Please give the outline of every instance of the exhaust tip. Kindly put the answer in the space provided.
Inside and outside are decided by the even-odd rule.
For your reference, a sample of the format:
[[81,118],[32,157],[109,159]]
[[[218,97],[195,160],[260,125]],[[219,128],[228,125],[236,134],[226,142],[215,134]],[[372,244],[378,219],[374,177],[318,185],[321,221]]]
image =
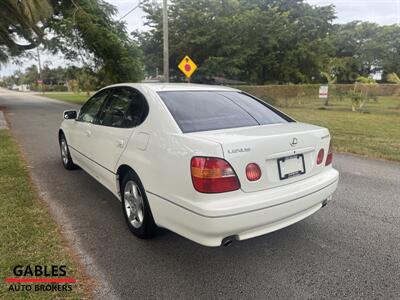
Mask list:
[[325,207],[326,206],[328,202],[332,200],[332,195],[328,196],[322,203],[322,207]]
[[226,237],[222,240],[221,245],[221,246],[226,247],[230,246],[236,238],[234,237],[236,236],[230,236]]

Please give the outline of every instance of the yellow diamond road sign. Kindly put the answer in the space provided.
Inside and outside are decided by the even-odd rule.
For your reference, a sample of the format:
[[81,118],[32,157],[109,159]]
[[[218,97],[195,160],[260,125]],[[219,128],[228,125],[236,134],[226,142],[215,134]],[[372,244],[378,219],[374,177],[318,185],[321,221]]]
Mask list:
[[179,69],[185,74],[187,78],[190,78],[197,68],[196,64],[193,62],[189,56],[185,56],[178,66]]

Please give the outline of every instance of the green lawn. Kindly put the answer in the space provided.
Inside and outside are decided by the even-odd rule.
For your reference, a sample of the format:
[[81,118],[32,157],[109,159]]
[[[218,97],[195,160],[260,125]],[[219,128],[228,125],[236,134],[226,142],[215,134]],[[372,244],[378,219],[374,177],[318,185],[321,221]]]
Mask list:
[[83,104],[89,98],[86,93],[70,93],[64,92],[66,93],[51,92],[49,92],[45,94],[40,94],[40,96],[44,96],[50,98],[58,100],[80,104]]
[[[46,206],[38,197],[37,192],[33,186],[16,144],[7,130],[0,130],[0,237],[0,299],[75,299],[90,298],[88,285],[90,281],[84,276],[55,223],[52,219]],[[26,266],[45,265],[67,265],[67,277],[78,279],[77,283],[72,284],[72,291],[66,292],[9,292],[10,283],[4,283],[5,278],[16,277],[13,273],[13,268],[18,265]]]
[[391,160],[400,161],[400,97],[382,97],[376,102],[370,102],[364,107],[362,112],[352,112],[350,101],[332,101],[327,109],[321,109],[323,106],[321,100],[293,104],[291,107],[286,107],[280,108],[285,112],[294,117],[296,120],[323,126],[329,128],[333,137],[334,149],[337,151],[354,153],[371,157],[381,158]]
[[[284,105],[281,109],[300,121],[328,127],[332,133],[335,151],[349,152],[367,156],[391,160],[400,161],[400,97],[379,97],[378,102],[370,101],[363,107],[362,111],[352,112],[350,100],[330,100],[330,104],[327,108],[323,106],[324,100],[315,98],[291,99],[279,102]],[[87,97],[84,93],[79,94],[65,93],[49,93],[44,96],[56,99],[77,103],[82,103],[86,101]]]

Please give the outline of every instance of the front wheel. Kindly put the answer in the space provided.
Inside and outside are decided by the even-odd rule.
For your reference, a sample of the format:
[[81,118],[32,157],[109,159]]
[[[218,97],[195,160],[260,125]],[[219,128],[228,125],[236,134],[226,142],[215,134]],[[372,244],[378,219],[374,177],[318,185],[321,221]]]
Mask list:
[[70,154],[68,145],[65,137],[64,134],[61,134],[59,140],[60,149],[62,162],[64,166],[67,170],[71,170],[76,169],[76,165],[73,162]]
[[157,229],[147,199],[144,189],[139,179],[133,171],[129,171],[123,180],[121,186],[122,208],[125,219],[130,230],[134,235],[140,238],[150,238],[156,235]]

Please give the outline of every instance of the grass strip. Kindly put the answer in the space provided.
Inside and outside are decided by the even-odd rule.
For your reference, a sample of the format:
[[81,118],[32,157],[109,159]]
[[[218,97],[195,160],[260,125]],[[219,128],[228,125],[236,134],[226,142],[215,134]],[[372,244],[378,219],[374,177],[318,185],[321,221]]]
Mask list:
[[88,95],[85,93],[62,93],[50,92],[52,93],[40,94],[36,94],[38,95],[53,99],[69,102],[78,104],[82,104],[85,103],[90,96],[86,96]]
[[370,114],[347,111],[324,110],[295,108],[284,108],[283,110],[299,121],[313,124],[325,127],[329,129],[332,136],[334,149],[336,151],[353,153],[368,157],[385,159],[387,160],[400,161],[400,113],[396,114]]
[[[89,290],[90,280],[86,278],[72,252],[63,238],[56,224],[53,220],[46,205],[39,199],[37,191],[33,185],[30,177],[16,143],[8,130],[0,130],[0,244],[0,299],[86,299],[91,298]],[[35,291],[36,284],[30,284],[33,291],[9,291],[11,283],[5,283],[5,278],[14,277],[13,268],[18,265],[35,267],[35,265],[46,266],[50,269],[52,265],[66,265],[66,277],[74,278],[78,282],[71,284],[73,291]],[[18,282],[15,286],[22,286]]]

